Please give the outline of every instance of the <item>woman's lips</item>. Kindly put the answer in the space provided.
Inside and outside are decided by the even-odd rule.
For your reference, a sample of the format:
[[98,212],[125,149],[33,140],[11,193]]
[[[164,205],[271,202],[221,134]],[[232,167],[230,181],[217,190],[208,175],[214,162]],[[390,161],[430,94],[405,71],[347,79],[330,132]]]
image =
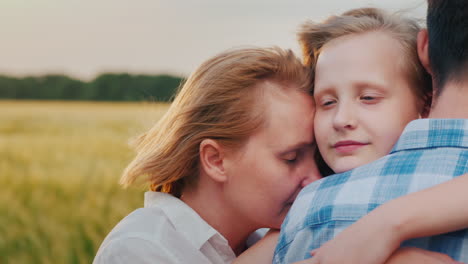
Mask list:
[[356,141],[346,140],[348,141],[340,141],[333,145],[333,147],[338,153],[343,154],[350,154],[362,147],[367,145],[370,143],[364,143]]

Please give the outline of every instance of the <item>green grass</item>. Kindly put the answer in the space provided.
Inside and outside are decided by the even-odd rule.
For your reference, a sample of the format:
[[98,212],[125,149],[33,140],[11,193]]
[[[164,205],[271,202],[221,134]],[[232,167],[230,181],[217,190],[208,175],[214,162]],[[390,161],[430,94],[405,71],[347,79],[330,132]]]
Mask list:
[[144,188],[131,188],[124,191],[118,184],[118,180],[124,168],[132,158],[134,153],[127,144],[128,140],[151,126],[168,107],[164,104],[134,103],[87,103],[65,102],[9,101],[0,101],[0,263],[91,263],[100,244],[106,235],[120,219],[135,209],[142,206]]

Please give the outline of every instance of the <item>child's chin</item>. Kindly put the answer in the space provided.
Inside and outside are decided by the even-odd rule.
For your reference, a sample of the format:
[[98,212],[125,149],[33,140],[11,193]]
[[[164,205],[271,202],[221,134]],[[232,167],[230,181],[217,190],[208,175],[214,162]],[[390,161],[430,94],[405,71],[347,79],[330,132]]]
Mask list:
[[366,162],[352,161],[354,162],[348,162],[340,164],[338,164],[331,169],[337,174],[345,172],[353,169],[366,164],[368,163]]

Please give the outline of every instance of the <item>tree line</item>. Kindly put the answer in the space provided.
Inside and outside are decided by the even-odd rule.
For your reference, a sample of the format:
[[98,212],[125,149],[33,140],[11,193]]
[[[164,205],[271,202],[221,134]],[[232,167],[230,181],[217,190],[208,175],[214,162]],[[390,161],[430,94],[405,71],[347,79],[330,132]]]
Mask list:
[[52,74],[41,76],[32,76],[19,78],[4,75],[0,75],[0,99],[26,99],[49,100],[76,100],[99,101],[139,101],[143,100],[150,101],[170,101],[183,81],[181,77],[166,75],[133,75],[126,73],[105,73],[98,76],[94,79],[88,82],[72,78],[68,76],[59,74]]

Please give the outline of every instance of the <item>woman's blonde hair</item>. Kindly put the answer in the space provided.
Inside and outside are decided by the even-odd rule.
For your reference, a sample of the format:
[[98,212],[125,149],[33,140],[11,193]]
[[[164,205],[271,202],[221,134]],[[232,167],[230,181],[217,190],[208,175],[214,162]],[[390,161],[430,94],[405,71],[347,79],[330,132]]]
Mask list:
[[[332,16],[320,23],[316,23],[308,21],[301,25],[298,35],[299,42],[303,52],[303,58],[304,62],[308,67],[315,68],[316,63],[322,49],[328,42],[341,37],[353,34],[359,34],[377,31],[387,33],[392,37],[399,42],[404,55],[401,57],[403,60],[403,71],[410,83],[416,96],[421,99],[421,113],[424,114],[429,111],[432,93],[432,83],[431,78],[420,62],[417,51],[417,36],[420,29],[418,20],[405,17],[398,13],[391,14],[387,13],[383,10],[375,8],[361,8],[348,11],[338,16]],[[401,58],[388,58],[390,60],[399,59]]]
[[264,113],[258,104],[260,93],[257,84],[266,81],[272,81],[283,84],[284,90],[292,87],[310,93],[312,84],[310,72],[291,51],[274,48],[248,48],[226,51],[210,59],[204,63],[192,74],[181,88],[167,112],[148,132],[140,136],[136,141],[136,149],[137,155],[124,171],[120,183],[127,186],[133,183],[142,176],[146,176],[153,191],[167,192],[179,198],[184,188],[193,185],[197,180],[199,172],[199,146],[202,140],[210,138],[216,140],[222,145],[232,149],[240,147],[251,134],[264,123]]

